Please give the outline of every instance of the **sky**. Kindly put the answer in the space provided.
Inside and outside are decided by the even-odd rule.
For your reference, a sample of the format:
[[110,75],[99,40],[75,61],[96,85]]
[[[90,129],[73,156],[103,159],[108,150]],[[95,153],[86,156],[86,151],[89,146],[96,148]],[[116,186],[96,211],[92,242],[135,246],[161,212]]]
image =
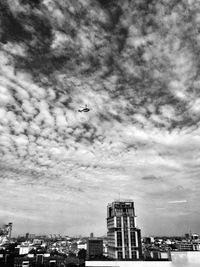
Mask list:
[[[200,81],[199,73],[200,50],[200,3],[196,0],[171,1],[123,0],[79,0],[75,1],[41,0],[32,1],[31,6],[27,0],[3,0],[0,4],[0,186],[0,224],[13,222],[13,234],[37,233],[36,234],[88,235],[92,232],[97,236],[106,234],[107,204],[117,199],[130,199],[134,200],[138,226],[143,235],[182,235],[190,231],[199,233],[200,171]],[[78,112],[86,105],[90,108],[89,112]]]

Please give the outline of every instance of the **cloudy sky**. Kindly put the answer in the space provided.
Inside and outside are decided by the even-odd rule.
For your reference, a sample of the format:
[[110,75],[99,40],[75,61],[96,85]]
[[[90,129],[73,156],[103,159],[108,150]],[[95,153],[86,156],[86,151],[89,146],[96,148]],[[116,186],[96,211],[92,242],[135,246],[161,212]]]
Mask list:
[[[38,233],[50,233],[70,235],[89,235],[91,231],[96,235],[106,234],[106,204],[118,198],[134,199],[138,225],[142,230],[142,235],[183,234],[189,231],[200,232],[199,224],[200,216],[199,206],[200,198],[200,78],[200,4],[198,0],[171,1],[167,0],[122,0],[36,0],[30,5],[28,0],[2,0],[0,4],[0,173],[0,223],[13,222],[13,234]],[[91,109],[88,113],[77,111],[86,105]]]

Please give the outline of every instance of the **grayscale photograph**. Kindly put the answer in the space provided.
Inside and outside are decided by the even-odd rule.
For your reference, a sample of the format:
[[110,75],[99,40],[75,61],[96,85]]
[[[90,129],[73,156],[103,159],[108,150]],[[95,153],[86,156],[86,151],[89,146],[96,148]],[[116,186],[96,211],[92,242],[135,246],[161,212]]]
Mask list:
[[200,0],[0,0],[0,267],[200,267],[200,80]]

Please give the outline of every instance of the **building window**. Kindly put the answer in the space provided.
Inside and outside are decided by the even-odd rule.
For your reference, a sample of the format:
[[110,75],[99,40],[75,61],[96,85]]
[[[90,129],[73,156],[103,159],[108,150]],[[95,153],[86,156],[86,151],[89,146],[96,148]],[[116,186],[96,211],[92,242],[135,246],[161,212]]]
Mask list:
[[122,237],[121,232],[117,232],[117,246],[122,246]]
[[131,228],[135,227],[134,222],[134,217],[130,217],[130,226]]
[[117,227],[120,228],[121,228],[121,217],[117,217]]
[[127,215],[130,216],[134,216],[134,210],[132,209],[127,209]]
[[118,252],[118,259],[122,259],[123,257],[122,252]]
[[128,235],[128,231],[124,231],[124,242],[125,246],[127,246],[128,248],[129,244]]
[[127,248],[125,251],[125,258],[128,259],[129,259],[129,250]]
[[127,228],[127,217],[124,217],[123,220],[124,228]]
[[117,208],[116,207],[115,212],[116,216],[122,216],[122,210]]
[[136,246],[136,243],[135,232],[130,232],[131,240],[131,246]]
[[132,251],[132,259],[137,259],[137,252],[136,251]]

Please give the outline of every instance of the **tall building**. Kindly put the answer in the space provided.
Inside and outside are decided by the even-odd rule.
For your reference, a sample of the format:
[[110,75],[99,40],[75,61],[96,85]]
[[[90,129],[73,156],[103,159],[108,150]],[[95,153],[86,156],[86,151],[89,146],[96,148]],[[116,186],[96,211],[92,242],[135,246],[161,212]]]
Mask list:
[[29,233],[26,233],[25,238],[27,241],[29,238]]
[[140,229],[137,228],[136,223],[136,219],[134,207],[134,202],[131,200],[118,200],[120,201],[115,201],[107,205],[107,224],[108,234],[107,232],[108,240],[108,257],[115,259],[129,259],[136,260],[141,258],[142,254],[141,233]]
[[94,234],[92,233],[90,233],[90,238],[93,238],[94,236]]

